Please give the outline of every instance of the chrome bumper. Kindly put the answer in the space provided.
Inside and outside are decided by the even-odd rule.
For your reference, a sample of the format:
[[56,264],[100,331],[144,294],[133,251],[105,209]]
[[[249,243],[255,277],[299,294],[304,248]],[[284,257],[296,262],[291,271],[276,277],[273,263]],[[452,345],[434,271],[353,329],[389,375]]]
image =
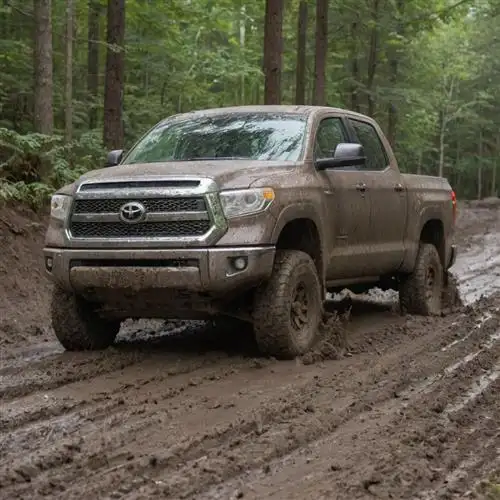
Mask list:
[[[253,247],[208,248],[192,249],[145,249],[139,250],[123,249],[119,250],[44,248],[45,269],[50,279],[66,290],[85,293],[94,289],[124,289],[136,291],[151,289],[179,289],[196,292],[226,293],[232,290],[256,284],[270,277],[274,263],[275,247],[271,246]],[[246,264],[243,269],[237,269],[234,260],[238,258],[242,258]]]

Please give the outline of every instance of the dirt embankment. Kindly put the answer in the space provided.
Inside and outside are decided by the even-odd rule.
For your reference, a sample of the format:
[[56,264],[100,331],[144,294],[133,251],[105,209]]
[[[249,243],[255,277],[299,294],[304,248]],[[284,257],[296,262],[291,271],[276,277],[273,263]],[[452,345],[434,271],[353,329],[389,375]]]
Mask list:
[[40,216],[27,209],[18,209],[0,208],[0,247],[1,251],[0,264],[0,349],[16,344],[28,343],[39,340],[51,338],[49,324],[48,307],[50,296],[50,285],[43,272],[43,259],[41,251],[43,247],[44,236],[46,224],[46,217]]
[[[500,381],[500,221],[498,207],[462,207],[457,238],[461,252],[456,271],[469,306],[445,318],[400,317],[390,303],[354,301],[349,321],[339,330],[348,343],[338,360],[328,360],[332,352],[315,358],[282,363],[259,357],[251,340],[237,332],[222,337],[198,323],[144,321],[125,326],[115,347],[101,353],[66,353],[51,338],[47,316],[48,286],[41,272],[42,220],[13,211],[0,214],[0,236],[3,251],[0,286],[0,348],[3,354],[0,369],[0,498],[170,498],[215,499],[394,498],[484,498],[495,494],[500,465],[499,449]],[[343,305],[330,304],[336,311]]]

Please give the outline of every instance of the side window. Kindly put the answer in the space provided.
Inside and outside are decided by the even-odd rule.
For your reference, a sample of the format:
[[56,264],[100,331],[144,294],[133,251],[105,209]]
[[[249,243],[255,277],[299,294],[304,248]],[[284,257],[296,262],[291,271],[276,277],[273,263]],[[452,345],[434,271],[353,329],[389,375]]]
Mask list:
[[331,158],[336,147],[339,143],[348,142],[347,135],[343,124],[340,118],[326,118],[320,122],[316,136],[314,150],[314,158],[317,159]]
[[365,168],[367,170],[384,170],[389,163],[388,158],[383,145],[375,128],[370,124],[351,119],[349,120],[353,127],[360,142],[364,149],[367,160]]

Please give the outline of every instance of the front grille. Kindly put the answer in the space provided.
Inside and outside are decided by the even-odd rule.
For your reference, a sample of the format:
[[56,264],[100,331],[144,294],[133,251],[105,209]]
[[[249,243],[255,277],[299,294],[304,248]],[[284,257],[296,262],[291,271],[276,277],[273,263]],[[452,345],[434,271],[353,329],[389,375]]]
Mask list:
[[[74,200],[71,211],[68,227],[69,232],[72,238],[90,239],[113,239],[124,240],[128,238],[140,239],[165,238],[171,239],[182,238],[198,238],[209,233],[213,223],[209,210],[209,206],[204,195],[173,196],[171,192],[164,197],[157,194],[149,196],[143,192],[138,192],[135,198],[132,186],[127,186],[127,193],[121,194],[117,186],[112,195],[118,194],[117,198],[111,195],[108,199],[105,194],[95,198],[83,193]],[[145,215],[141,222],[133,223],[128,223],[121,220],[120,213],[123,206],[131,202],[137,202],[143,205],[145,209]],[[133,186],[138,189],[142,188],[155,187],[159,181],[152,182],[134,181],[141,186]],[[199,185],[201,181],[191,181]],[[85,188],[85,183],[80,189]]]
[[73,237],[80,238],[108,238],[153,237],[194,237],[203,235],[210,229],[211,223],[209,220],[189,221],[144,222],[135,225],[119,222],[72,222],[70,228]]
[[[166,212],[179,212],[202,211],[206,211],[206,204],[204,198],[200,197],[179,197],[175,198],[159,198],[143,199],[137,200],[144,205],[148,213]],[[136,200],[128,199],[81,199],[75,201],[73,209],[73,214],[94,213],[118,213],[121,207],[128,202]]]

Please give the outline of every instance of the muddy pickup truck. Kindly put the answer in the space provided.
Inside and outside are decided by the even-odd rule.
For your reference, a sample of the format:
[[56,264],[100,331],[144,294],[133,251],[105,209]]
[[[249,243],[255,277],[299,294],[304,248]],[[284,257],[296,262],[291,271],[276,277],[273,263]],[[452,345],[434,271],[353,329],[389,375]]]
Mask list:
[[456,198],[446,178],[401,174],[392,149],[375,120],[343,109],[305,106],[254,106],[207,110],[171,116],[151,129],[127,152],[111,151],[105,168],[89,172],[53,196],[44,252],[45,269],[54,283],[51,315],[54,331],[61,344],[68,350],[102,349],[113,343],[124,318],[206,319],[252,323],[256,340],[263,353],[281,358],[290,358],[308,351],[317,340],[326,294],[346,288],[358,294],[376,286],[399,291],[401,310],[411,314],[440,315],[447,271],[455,261],[455,246],[451,244],[456,212]]

